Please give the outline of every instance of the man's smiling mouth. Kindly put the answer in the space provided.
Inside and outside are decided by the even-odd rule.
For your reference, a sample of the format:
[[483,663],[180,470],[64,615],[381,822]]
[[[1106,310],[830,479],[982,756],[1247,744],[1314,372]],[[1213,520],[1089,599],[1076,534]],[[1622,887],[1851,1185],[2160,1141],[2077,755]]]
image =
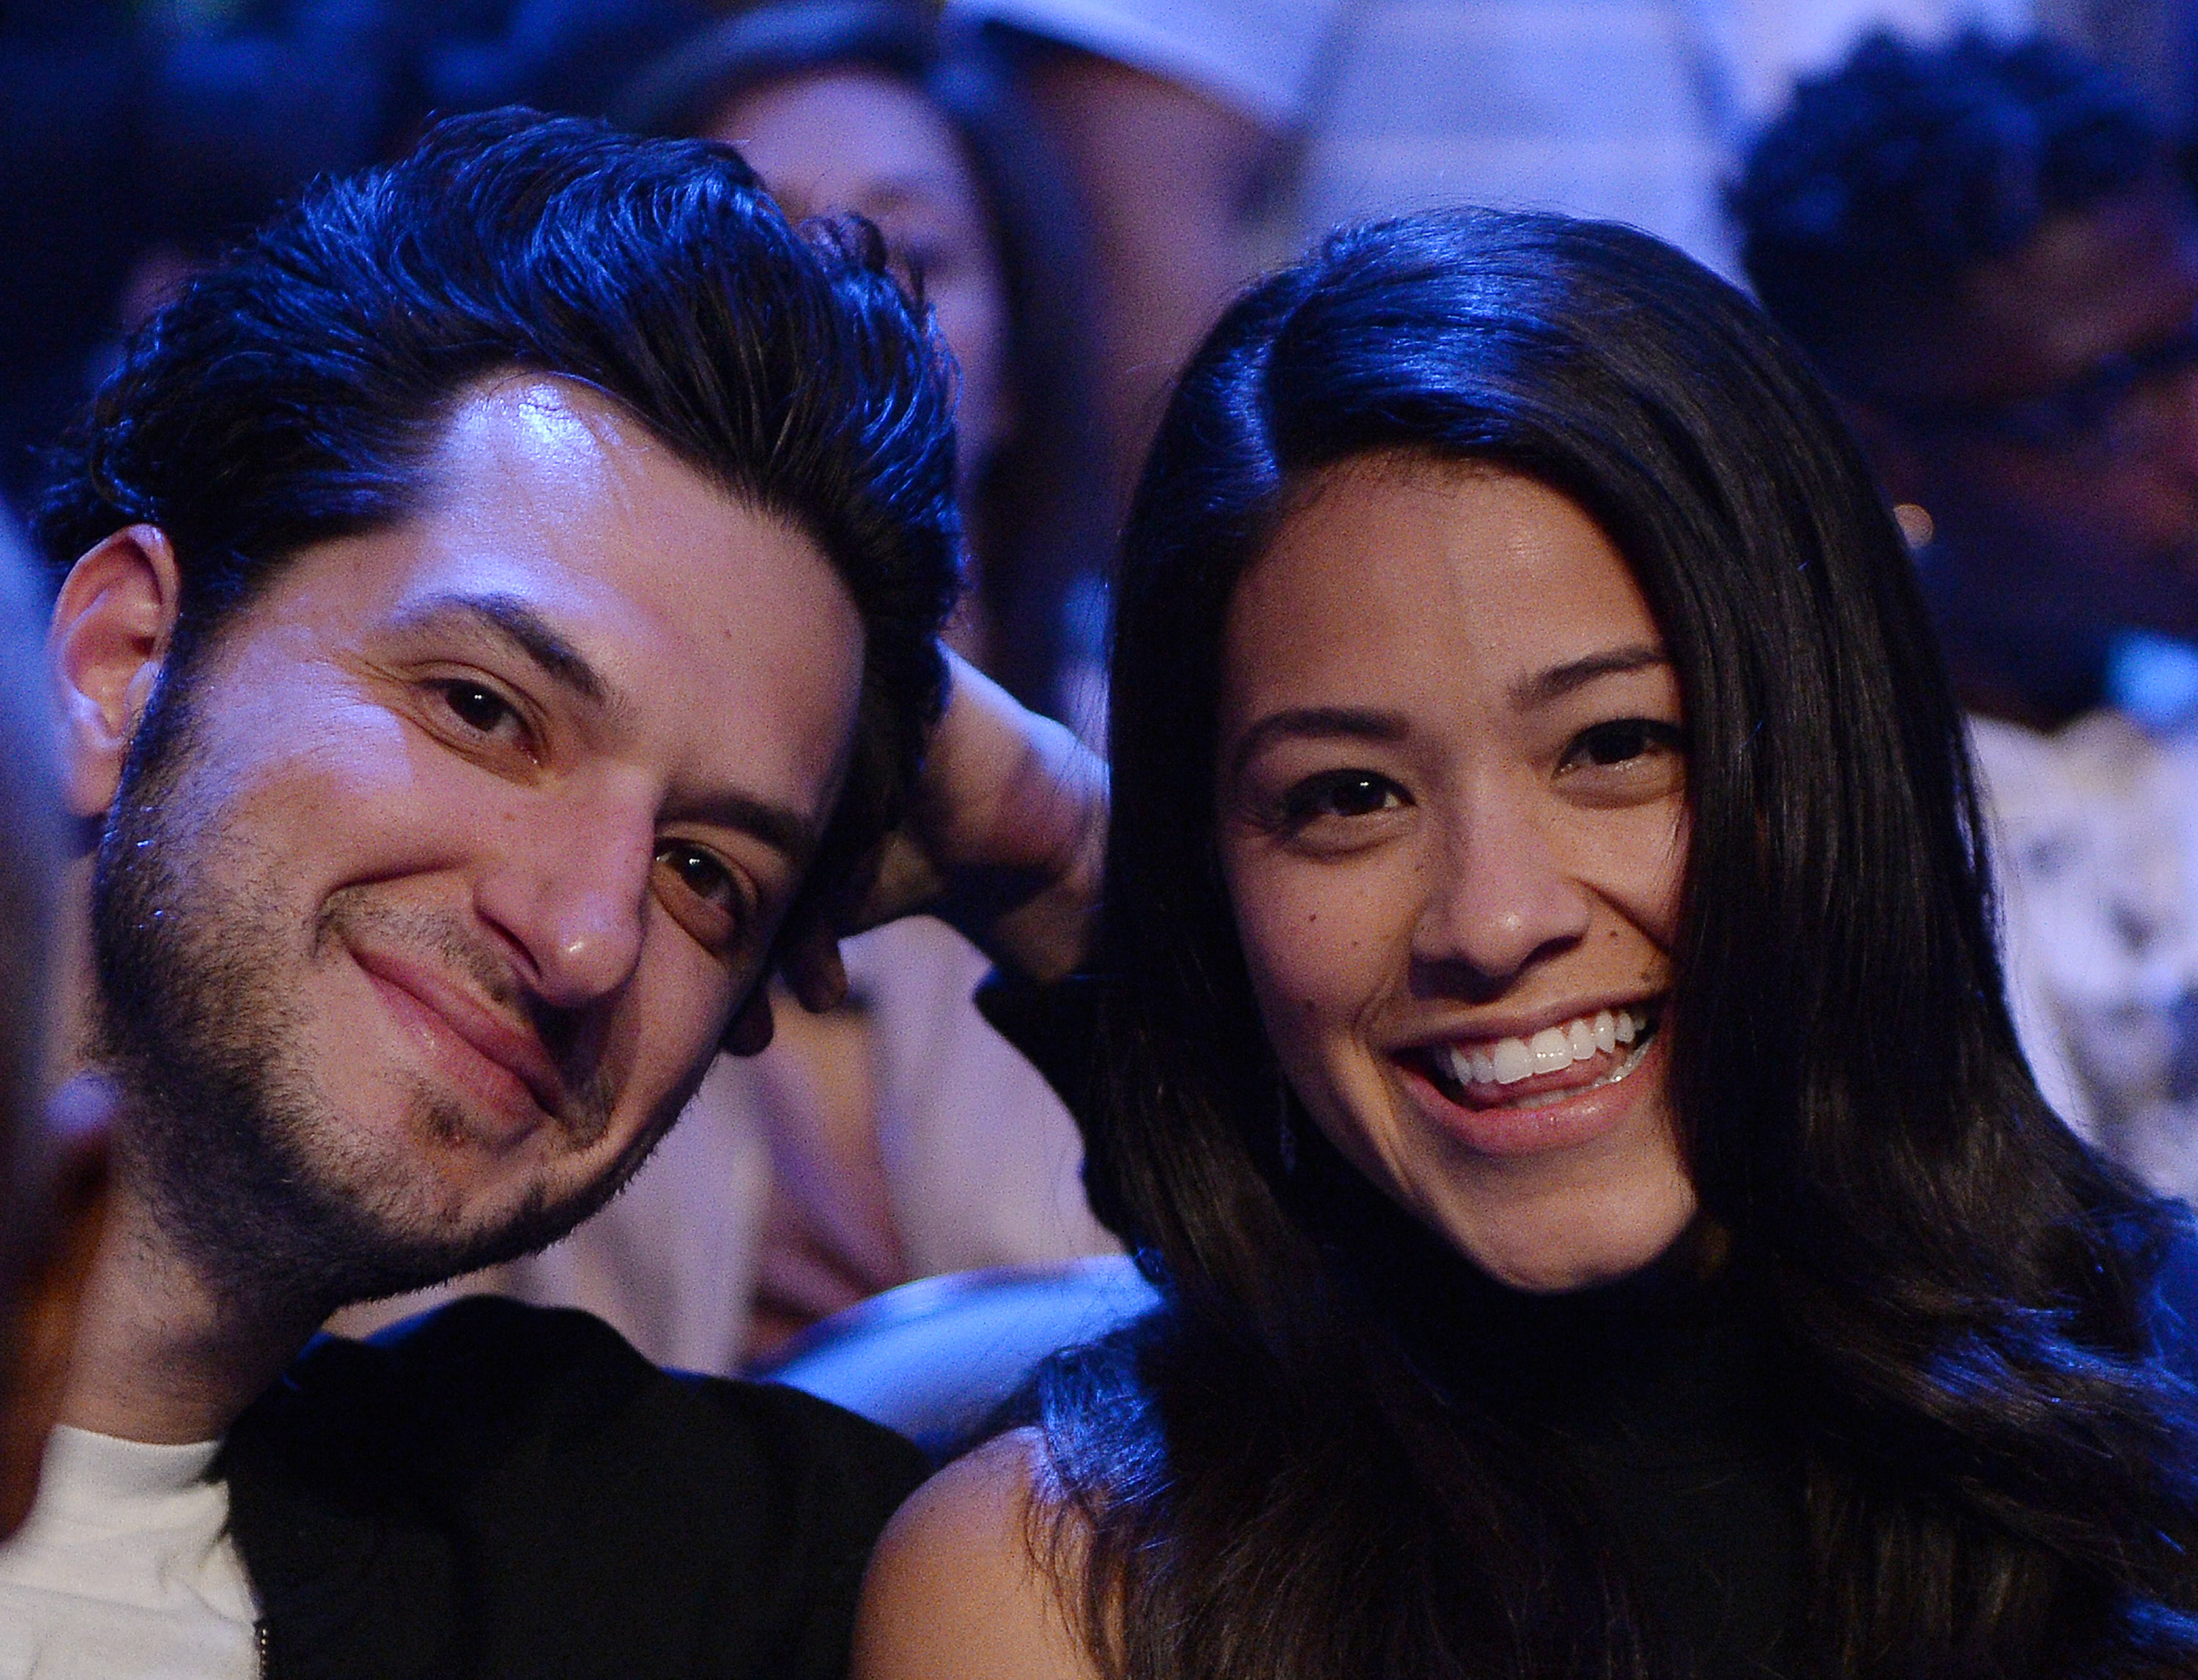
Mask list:
[[[1521,1108],[1544,1106],[1621,1081],[1641,1065],[1655,1038],[1660,1016],[1654,1003],[1587,1014],[1542,1029],[1530,1036],[1431,1045],[1417,1057],[1445,1097],[1477,1107],[1500,1105]],[[1526,1088],[1508,1096],[1511,1087]]]
[[532,1105],[553,1120],[560,1119],[566,1107],[564,1085],[556,1064],[531,1031],[504,1020],[429,966],[386,951],[353,947],[353,957],[373,980],[434,1021],[457,1043],[501,1072],[531,1099]]

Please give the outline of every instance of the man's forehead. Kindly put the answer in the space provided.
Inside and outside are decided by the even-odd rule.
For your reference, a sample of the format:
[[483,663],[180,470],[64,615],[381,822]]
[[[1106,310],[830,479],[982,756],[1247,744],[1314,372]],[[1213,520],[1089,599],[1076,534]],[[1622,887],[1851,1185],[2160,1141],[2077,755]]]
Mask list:
[[429,466],[420,514],[396,527],[343,541],[331,565],[304,567],[294,607],[319,613],[340,634],[395,640],[392,648],[462,657],[470,646],[522,660],[613,735],[648,736],[665,748],[683,741],[695,763],[713,763],[731,751],[785,798],[798,799],[843,756],[861,678],[863,625],[850,594],[819,547],[786,520],[736,498],[691,466],[613,399],[575,381],[509,375],[484,382],[458,398]]
[[575,496],[600,491],[631,498],[646,468],[668,468],[691,476],[698,488],[731,498],[674,451],[618,400],[581,380],[520,370],[509,370],[483,378],[461,391],[451,404],[437,443],[426,464],[425,508],[431,512],[463,515],[481,501],[495,502],[513,473],[525,474],[539,488],[566,487]]
[[[698,532],[718,536],[717,551],[730,561],[740,549],[765,547],[782,555],[799,552],[807,570],[830,569],[820,547],[792,520],[731,491],[664,441],[617,399],[582,381],[561,376],[509,372],[482,381],[457,398],[427,465],[422,509],[427,520],[462,538],[477,561],[503,559],[516,567],[550,559],[576,577],[645,586],[648,594],[674,584],[696,611],[706,612],[734,581],[735,567],[711,565],[686,539]],[[747,540],[723,540],[728,527],[737,527]]]

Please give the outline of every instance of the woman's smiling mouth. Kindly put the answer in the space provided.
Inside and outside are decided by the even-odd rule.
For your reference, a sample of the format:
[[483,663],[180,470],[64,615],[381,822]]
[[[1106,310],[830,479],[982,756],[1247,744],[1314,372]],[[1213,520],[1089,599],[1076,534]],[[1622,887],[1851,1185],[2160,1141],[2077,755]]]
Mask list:
[[1660,1012],[1654,1001],[1585,1014],[1540,1029],[1531,1035],[1457,1041],[1426,1047],[1412,1056],[1439,1092],[1453,1102],[1476,1108],[1531,1108],[1548,1106],[1622,1081],[1641,1066],[1654,1040]]

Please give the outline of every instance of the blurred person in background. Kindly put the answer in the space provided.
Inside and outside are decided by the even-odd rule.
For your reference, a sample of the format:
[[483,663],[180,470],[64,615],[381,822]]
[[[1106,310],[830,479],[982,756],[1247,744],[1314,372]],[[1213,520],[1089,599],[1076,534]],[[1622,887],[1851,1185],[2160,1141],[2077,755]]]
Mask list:
[[[822,1016],[782,1005],[772,1047],[754,1059],[722,1058],[678,1128],[617,1201],[555,1248],[438,1291],[439,1296],[483,1288],[596,1312],[662,1363],[723,1372],[764,1357],[809,1322],[917,1276],[993,1266],[1046,1264],[1116,1248],[1085,1206],[1075,1126],[1049,1086],[980,1017],[971,1001],[987,959],[939,920],[909,917],[848,943],[849,1001]],[[1025,702],[1073,719],[1094,715],[1105,507],[1086,397],[1083,247],[1048,149],[1031,129],[999,64],[968,32],[939,32],[925,9],[890,0],[825,0],[759,7],[695,35],[637,78],[622,112],[637,128],[724,141],[738,148],[791,218],[858,213],[879,227],[899,276],[927,302],[958,366],[957,478],[970,546],[971,588],[948,636]],[[426,1303],[404,1299],[346,1315],[353,1331],[401,1318]]]
[[922,0],[798,0],[739,9],[737,15],[698,34],[645,69],[621,98],[618,113],[643,131],[712,138],[736,146],[794,219],[853,212],[879,228],[898,274],[930,308],[959,368],[957,421],[960,494],[971,546],[971,586],[950,635],[960,650],[1026,705],[1067,718],[1092,697],[1079,685],[1098,651],[1087,590],[1106,566],[1108,531],[1094,498],[1093,423],[1089,411],[1088,253],[1062,164],[1034,126],[1004,63],[968,28],[941,27]]
[[[641,126],[735,144],[792,218],[856,212],[878,226],[900,275],[929,306],[958,367],[957,465],[973,576],[949,640],[1025,702],[1091,731],[1099,718],[1108,507],[1089,401],[1087,255],[1061,167],[1012,87],[1007,67],[967,29],[939,28],[927,8],[898,0],[829,0],[750,9],[667,57],[635,88],[628,113]],[[762,1228],[747,1357],[763,1357],[788,1333],[881,1289],[920,1276],[988,1266],[1044,1264],[1117,1247],[1090,1213],[1082,1191],[1080,1139],[1050,1089],[978,1014],[970,998],[988,964],[943,921],[910,917],[849,945],[849,1004],[824,1017],[782,1009],[782,1040],[732,1080],[712,1085],[695,1113],[761,1129],[770,1144],[771,1192]],[[639,1202],[613,1218],[635,1229],[647,1212]]]
[[1481,0],[1468,6],[1416,0],[945,0],[948,15],[985,20],[1015,52],[1032,102],[1070,159],[1093,228],[1103,383],[1100,397],[1118,496],[1124,499],[1172,374],[1233,292],[1339,224],[1463,202],[1550,209],[1638,224],[1730,275],[1736,263],[1718,195],[1744,131],[1784,102],[1796,73],[1831,65],[1871,21],[1943,32],[1970,20],[2010,31],[2030,22],[2034,0],[1627,0],[1623,4]]
[[30,571],[5,506],[0,504],[0,1540],[17,1529],[31,1506],[46,1438],[61,1404],[76,1317],[103,1211],[105,1104],[96,1087],[73,1088],[49,1112],[44,1101],[44,1026],[50,1019],[49,991],[62,848],[61,812],[37,629],[42,624]]
[[1908,530],[1981,768],[2001,878],[2011,990],[2026,1052],[2059,1113],[2163,1192],[2198,1196],[2198,735],[2190,729],[2198,620],[2198,218],[2160,131],[2129,88],[2067,49],[2038,39],[2006,46],[1974,35],[1936,49],[1876,36],[1835,73],[1809,83],[1758,141],[1732,195],[1750,276],[1766,308],[1806,346],[1842,396]]

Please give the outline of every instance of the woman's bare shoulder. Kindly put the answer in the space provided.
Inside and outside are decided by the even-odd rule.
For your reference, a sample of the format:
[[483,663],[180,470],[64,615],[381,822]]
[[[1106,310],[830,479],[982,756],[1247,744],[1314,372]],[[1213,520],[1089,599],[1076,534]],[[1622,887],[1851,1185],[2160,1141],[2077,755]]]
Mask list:
[[858,1618],[851,1680],[1096,1680],[1096,1673],[1058,1586],[1032,1549],[1033,1532],[1044,1540],[1045,1514],[1035,1510],[1046,1474],[1036,1431],[1022,1429],[1002,1437],[944,1469],[916,1493],[889,1524],[869,1564]]

